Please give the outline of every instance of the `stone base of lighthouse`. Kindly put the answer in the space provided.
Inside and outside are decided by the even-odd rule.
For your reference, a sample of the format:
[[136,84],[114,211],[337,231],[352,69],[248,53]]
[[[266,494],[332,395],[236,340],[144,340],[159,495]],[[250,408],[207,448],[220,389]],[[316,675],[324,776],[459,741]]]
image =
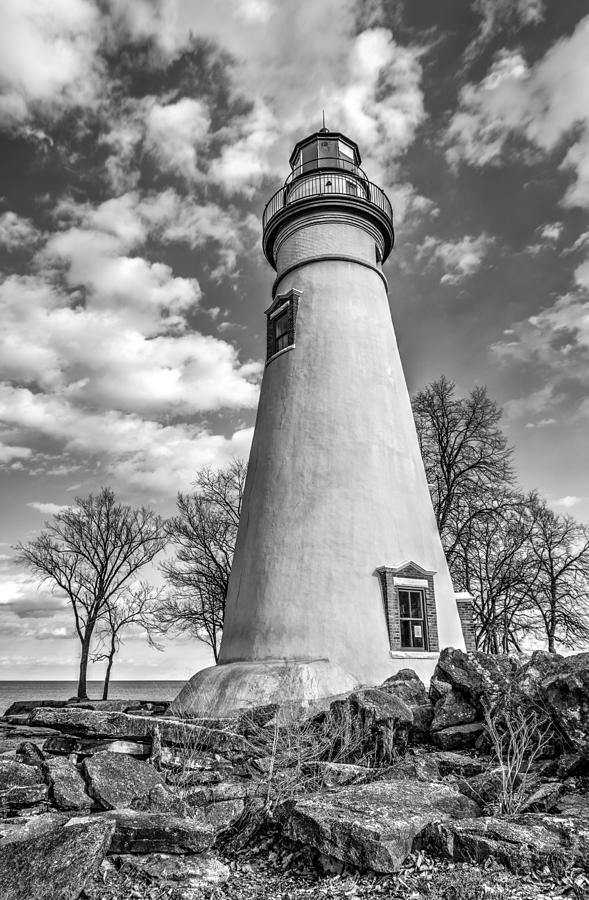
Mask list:
[[282,704],[293,702],[304,706],[318,700],[356,689],[359,685],[357,679],[338,665],[326,659],[309,660],[278,660],[233,662],[209,667],[196,673],[184,687],[175,699],[169,709],[170,714],[198,718],[224,718],[253,708],[275,703]]

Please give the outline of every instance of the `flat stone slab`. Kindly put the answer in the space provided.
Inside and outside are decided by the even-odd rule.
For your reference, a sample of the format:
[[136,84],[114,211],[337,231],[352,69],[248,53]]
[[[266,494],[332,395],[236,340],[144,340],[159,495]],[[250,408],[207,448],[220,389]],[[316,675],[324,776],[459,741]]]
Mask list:
[[96,872],[110,844],[115,827],[114,823],[97,817],[87,821],[73,820],[65,825],[57,824],[54,820],[27,825],[0,841],[0,882],[3,900],[76,900],[89,877]]
[[156,787],[167,791],[164,781],[157,771],[150,765],[127,755],[108,751],[101,751],[86,759],[82,765],[86,776],[90,795],[105,809],[129,808],[135,801],[145,801]]
[[480,814],[477,804],[442,783],[428,783],[410,779],[400,781],[380,782],[343,788],[336,793],[321,794],[286,805],[284,831],[289,838],[312,846],[322,853],[358,867],[384,873],[397,872],[412,848],[414,840],[429,824],[450,819],[471,818]]
[[428,827],[420,837],[420,846],[436,854],[458,861],[474,861],[482,862],[489,858],[493,858],[515,872],[529,872],[544,866],[548,862],[567,868],[573,865],[589,867],[589,809],[586,816],[560,816],[537,813],[530,813],[500,817],[491,816],[459,821],[446,821]]
[[173,882],[177,887],[179,883],[184,890],[195,891],[205,885],[222,883],[228,880],[230,873],[229,867],[209,851],[196,855],[192,854],[182,856],[159,853],[153,853],[142,855],[122,854],[118,856],[119,863],[123,869],[127,868],[148,876],[153,880]]
[[212,749],[221,752],[228,751],[255,754],[257,749],[243,736],[229,731],[208,728],[172,719],[161,718],[153,716],[138,716],[117,712],[106,712],[75,708],[54,709],[41,707],[34,710],[30,715],[29,725],[48,727],[70,734],[104,738],[108,737],[126,740],[151,740],[157,726],[162,742],[197,750]]
[[468,749],[474,746],[477,739],[484,729],[483,723],[473,723],[449,727],[433,733],[432,737],[435,743],[441,750],[448,751]]
[[163,853],[172,854],[201,853],[212,846],[216,833],[214,826],[193,819],[158,813],[154,813],[123,809],[101,813],[96,816],[85,817],[83,821],[93,821],[97,818],[114,823],[114,832],[110,848],[111,853]]

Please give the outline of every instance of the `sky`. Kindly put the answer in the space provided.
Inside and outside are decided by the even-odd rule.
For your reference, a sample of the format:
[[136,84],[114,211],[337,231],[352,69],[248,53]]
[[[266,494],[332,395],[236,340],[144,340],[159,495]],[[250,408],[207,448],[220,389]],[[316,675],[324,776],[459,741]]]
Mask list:
[[[15,565],[13,545],[33,538],[53,514],[103,485],[112,486],[121,502],[148,505],[164,516],[172,513],[177,492],[189,490],[200,465],[220,466],[249,453],[265,350],[265,317],[274,276],[260,249],[262,207],[286,177],[293,144],[326,123],[358,142],[368,177],[386,190],[394,207],[396,246],[386,266],[392,312],[409,389],[413,393],[444,373],[463,395],[483,383],[503,410],[502,425],[513,447],[521,486],[538,489],[555,510],[589,521],[589,19],[585,0],[173,0],[19,0],[0,9],[0,679],[73,679],[79,650],[68,605]],[[132,633],[115,664],[114,679],[185,679],[211,660],[204,645],[176,638],[159,653]]]

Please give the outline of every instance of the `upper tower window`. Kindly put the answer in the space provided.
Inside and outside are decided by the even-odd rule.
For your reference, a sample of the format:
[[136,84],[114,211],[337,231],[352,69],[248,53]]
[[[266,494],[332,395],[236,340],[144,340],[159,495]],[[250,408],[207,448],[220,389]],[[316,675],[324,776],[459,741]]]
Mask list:
[[295,338],[296,321],[300,291],[293,289],[286,294],[277,296],[271,306],[266,310],[267,324],[267,362],[283,351],[294,348]]

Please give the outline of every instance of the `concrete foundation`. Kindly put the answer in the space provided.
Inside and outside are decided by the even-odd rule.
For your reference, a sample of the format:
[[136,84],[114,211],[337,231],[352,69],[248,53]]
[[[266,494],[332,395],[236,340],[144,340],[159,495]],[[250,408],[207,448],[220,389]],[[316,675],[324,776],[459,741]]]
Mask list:
[[284,703],[292,700],[305,705],[326,697],[353,690],[359,686],[357,680],[338,666],[325,659],[307,661],[281,660],[258,662],[237,662],[209,667],[195,674],[181,691],[169,709],[170,714],[202,718],[230,717],[248,709],[273,703]]

